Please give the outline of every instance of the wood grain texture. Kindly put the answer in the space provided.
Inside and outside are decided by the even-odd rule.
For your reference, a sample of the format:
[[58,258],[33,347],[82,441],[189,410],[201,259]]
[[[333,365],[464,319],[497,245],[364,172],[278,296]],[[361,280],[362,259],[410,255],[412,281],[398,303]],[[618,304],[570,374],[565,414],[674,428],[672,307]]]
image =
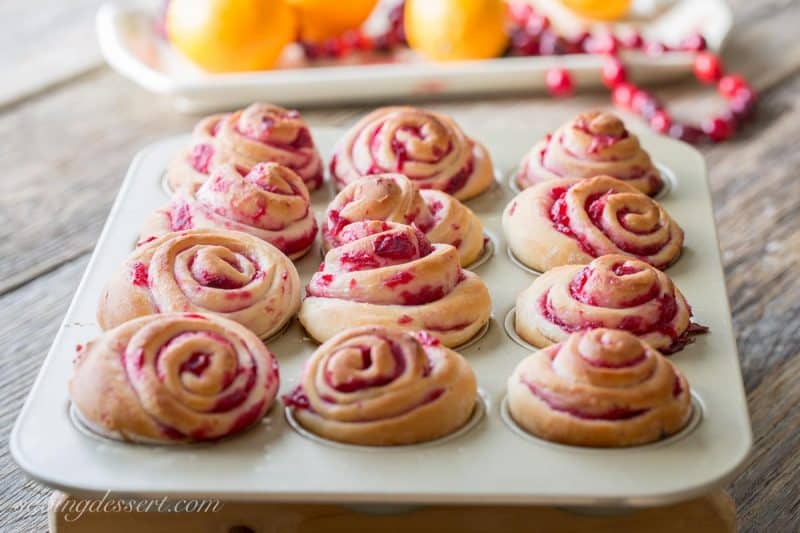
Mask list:
[[[0,162],[4,168],[0,184],[0,387],[5,397],[0,412],[0,531],[38,531],[46,529],[45,501],[49,491],[25,478],[13,464],[5,444],[12,424],[70,300],[132,155],[142,146],[161,137],[188,130],[196,119],[176,114],[166,101],[152,97],[100,65],[93,34],[93,8],[100,0],[76,0],[63,5],[43,0],[8,0],[0,5],[0,73],[13,84],[0,86]],[[708,161],[730,300],[756,440],[748,466],[730,488],[738,506],[741,531],[800,531],[800,296],[800,180],[796,179],[800,162],[800,108],[796,97],[800,89],[800,0],[733,1],[737,24],[724,55],[730,69],[748,74],[762,91],[758,115],[733,142],[704,149]],[[494,98],[431,103],[432,108],[454,114],[465,125],[487,121],[510,122],[535,120],[553,125],[585,107],[607,104],[607,96],[598,93],[557,103],[544,98]],[[673,105],[679,117],[705,116],[715,104],[712,92],[699,90],[694,83],[685,83],[656,91]],[[345,125],[353,121],[365,108],[303,110],[312,125]]]

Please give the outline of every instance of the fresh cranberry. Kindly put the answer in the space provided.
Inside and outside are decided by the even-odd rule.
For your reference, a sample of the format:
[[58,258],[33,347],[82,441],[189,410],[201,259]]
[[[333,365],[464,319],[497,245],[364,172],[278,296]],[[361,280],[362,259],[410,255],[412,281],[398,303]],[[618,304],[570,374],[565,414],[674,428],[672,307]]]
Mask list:
[[733,99],[737,92],[747,87],[747,83],[741,76],[733,74],[724,76],[719,81],[717,87],[720,94],[725,98],[729,100]]
[[541,55],[562,55],[569,52],[570,47],[567,40],[550,29],[545,29],[540,36],[539,48]]
[[675,123],[670,127],[669,136],[691,144],[698,144],[704,137],[704,132],[700,129],[694,126]]
[[523,26],[525,25],[533,13],[533,7],[528,3],[520,1],[509,2],[508,6],[509,14],[511,19],[516,25]]
[[736,118],[740,120],[749,116],[755,107],[757,100],[755,93],[749,87],[745,87],[736,92],[730,102],[730,107],[731,111]]
[[631,49],[637,49],[642,48],[645,42],[640,32],[636,30],[632,30],[624,34],[619,40],[623,47]]
[[549,91],[554,97],[565,97],[571,95],[574,90],[574,88],[571,76],[567,70],[562,68],[551,68],[546,75],[546,84]]
[[671,125],[671,118],[668,113],[664,110],[657,110],[653,115],[650,120],[650,126],[656,131],[660,133],[665,134],[669,132]]
[[511,40],[511,50],[517,55],[527,56],[539,54],[539,40],[538,36],[529,33],[523,30],[517,30],[512,33]]
[[631,103],[631,110],[648,120],[659,110],[660,106],[654,97],[646,91],[639,89],[634,93]]
[[706,50],[707,46],[706,40],[702,35],[698,33],[694,33],[682,41],[681,45],[681,49],[687,51],[700,52]]
[[703,122],[703,130],[713,142],[720,142],[728,139],[733,135],[734,127],[732,120],[728,118],[719,116],[717,117],[713,117]]
[[723,66],[721,61],[718,56],[710,52],[702,52],[696,55],[694,63],[694,73],[698,80],[707,84],[716,83],[721,77],[723,73]]
[[407,260],[412,258],[416,253],[416,248],[407,235],[403,234],[378,235],[374,245],[374,253],[381,257],[398,260]]
[[618,43],[613,34],[607,33],[601,33],[603,34],[592,35],[584,44],[584,49],[587,53],[594,54],[606,54],[613,55],[618,52]]
[[648,41],[644,46],[644,50],[647,55],[654,56],[659,56],[668,51],[667,46],[662,43],[654,41]]
[[538,35],[542,32],[550,27],[550,20],[545,16],[533,13],[528,19],[525,25],[525,29],[529,34],[534,35]]
[[622,82],[614,87],[612,93],[612,99],[615,105],[624,108],[630,108],[634,96],[638,90],[635,85],[626,82]]
[[627,80],[627,71],[621,60],[615,57],[609,57],[604,63],[602,70],[602,76],[603,82],[608,88],[613,88]]

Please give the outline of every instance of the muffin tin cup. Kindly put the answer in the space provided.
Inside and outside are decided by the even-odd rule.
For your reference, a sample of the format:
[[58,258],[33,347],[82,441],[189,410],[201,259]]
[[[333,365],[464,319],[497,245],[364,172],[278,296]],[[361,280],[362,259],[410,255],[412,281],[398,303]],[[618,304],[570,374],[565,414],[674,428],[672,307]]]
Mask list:
[[[9,440],[14,458],[27,473],[49,485],[68,491],[208,497],[270,501],[397,505],[447,503],[470,504],[534,504],[605,507],[663,505],[723,486],[735,475],[747,456],[752,440],[727,301],[703,160],[694,149],[661,136],[642,132],[640,139],[672,183],[663,205],[686,231],[686,253],[668,272],[694,309],[697,321],[709,325],[712,331],[670,358],[686,376],[694,395],[696,418],[682,433],[655,444],[617,449],[592,449],[552,444],[514,430],[502,413],[507,380],[519,361],[535,349],[514,336],[512,312],[519,292],[529,286],[537,273],[521,269],[509,256],[501,225],[502,210],[514,196],[505,182],[466,203],[481,218],[493,252],[483,264],[470,265],[488,286],[493,301],[492,320],[470,342],[456,348],[474,368],[482,395],[478,411],[462,429],[435,442],[399,447],[359,447],[311,438],[298,432],[278,399],[262,422],[238,434],[217,441],[172,445],[127,443],[99,436],[68,412],[68,385],[76,344],[84,344],[101,333],[94,320],[97,300],[107,279],[128,256],[147,214],[169,201],[161,179],[170,160],[190,140],[188,136],[164,140],[144,150],[134,160],[77,293]],[[304,362],[319,345],[306,336],[297,319],[265,341],[280,363],[280,396],[296,388]],[[486,144],[496,166],[506,175],[544,131],[485,125],[467,133]],[[295,263],[303,283],[307,283],[320,264],[319,239],[309,253]],[[342,130],[314,129],[313,135],[322,153],[328,153]],[[330,184],[311,195],[318,220],[334,196]]]
[[284,415],[289,426],[297,433],[303,437],[319,444],[347,451],[372,453],[377,452],[405,452],[412,453],[418,450],[443,445],[463,437],[480,425],[486,415],[487,409],[487,401],[483,392],[479,390],[475,406],[469,418],[463,425],[451,433],[433,440],[411,444],[388,446],[368,446],[335,441],[319,435],[305,428],[294,416],[294,408],[284,407]]

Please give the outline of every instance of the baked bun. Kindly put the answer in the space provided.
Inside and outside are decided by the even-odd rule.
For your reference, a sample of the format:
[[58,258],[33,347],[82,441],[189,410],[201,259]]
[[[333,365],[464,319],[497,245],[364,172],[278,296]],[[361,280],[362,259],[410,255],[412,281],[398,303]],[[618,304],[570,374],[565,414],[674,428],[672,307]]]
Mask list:
[[585,264],[597,257],[608,254],[622,254],[642,260],[660,269],[666,268],[679,258],[683,243],[683,231],[658,202],[629,185],[607,175],[581,180],[551,180],[526,189],[516,196],[505,209],[502,220],[504,232],[511,250],[518,260],[531,268],[543,272],[555,267],[568,264]]
[[364,326],[343,331],[321,345],[305,364],[300,385],[284,401],[291,408],[295,419],[307,430],[327,439],[350,444],[379,446],[412,444],[434,440],[454,432],[466,423],[474,409],[477,398],[476,376],[464,358],[425,332],[409,332],[378,326]]
[[592,111],[581,114],[535,145],[523,159],[516,178],[518,186],[523,189],[545,181],[577,178],[584,179],[600,175],[609,175],[627,183],[645,194],[653,196],[662,190],[664,183],[658,170],[647,153],[641,146],[636,135],[628,131],[622,121],[614,114],[602,111]]
[[618,447],[650,443],[680,431],[687,424],[692,412],[691,397],[686,379],[672,363],[645,342],[626,332],[600,328],[572,334],[565,341],[529,355],[515,369],[508,381],[508,409],[515,422],[527,432],[544,439],[568,445],[599,447]]
[[425,330],[448,346],[456,346],[469,340],[489,321],[491,310],[491,302],[488,289],[478,276],[461,268],[457,250],[449,245],[431,244],[419,230],[410,226],[380,221],[350,223],[341,233],[343,243],[326,254],[324,262],[309,282],[298,317],[310,335],[322,343],[346,328],[368,325],[399,327],[407,331]]
[[214,313],[242,324],[263,339],[277,332],[296,312],[300,303],[300,284],[298,274],[292,262],[275,247],[246,233],[229,231],[197,229],[170,233],[138,247],[106,285],[102,293],[97,312],[98,323],[105,331],[142,315],[173,312]]
[[219,439],[241,431],[259,421],[272,405],[279,386],[278,364],[272,354],[253,333],[239,324],[215,315],[175,313],[144,316],[125,323],[105,333],[81,349],[75,361],[74,373],[69,385],[70,398],[80,420],[99,434],[130,441],[168,444]]
[[453,245],[458,250],[462,267],[474,262],[483,253],[484,239],[482,223],[472,211],[450,195],[440,191],[428,189],[420,191],[412,181],[400,174],[378,174],[354,181],[341,190],[328,207],[322,231],[324,246],[328,249],[342,244],[338,234],[352,222],[371,220],[380,220],[411,225],[422,231],[431,242]]
[[390,172],[403,173],[421,189],[434,189],[449,193],[461,201],[478,195],[490,187],[493,181],[493,168],[489,154],[483,145],[469,138],[452,119],[444,115],[413,107],[399,107],[395,106],[376,109],[356,123],[337,144],[330,165],[331,174],[340,188],[368,175]]

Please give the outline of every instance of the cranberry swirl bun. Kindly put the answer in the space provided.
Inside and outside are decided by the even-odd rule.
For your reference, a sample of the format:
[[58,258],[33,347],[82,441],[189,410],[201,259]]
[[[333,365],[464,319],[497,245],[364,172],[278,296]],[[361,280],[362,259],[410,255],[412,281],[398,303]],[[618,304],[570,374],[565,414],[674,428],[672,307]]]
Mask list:
[[311,336],[323,343],[344,329],[366,325],[398,327],[407,331],[426,330],[448,346],[456,346],[469,340],[489,321],[491,310],[491,302],[488,290],[478,276],[461,268],[457,250],[450,245],[431,244],[419,230],[410,226],[380,221],[351,223],[341,234],[343,244],[327,252],[324,262],[309,282],[298,317]]
[[225,229],[245,232],[268,242],[293,259],[303,256],[313,244],[317,231],[317,224],[310,206],[309,193],[302,179],[291,169],[276,163],[258,163],[248,173],[230,164],[219,165],[211,172],[210,177],[196,192],[189,190],[178,191],[169,205],[153,213],[144,225],[139,242],[145,242],[169,232],[197,228]]
[[572,334],[564,342],[534,353],[520,362],[508,381],[508,408],[515,422],[530,433],[544,439],[570,445],[598,447],[619,447],[649,443],[678,432],[687,424],[692,412],[689,386],[685,378],[673,364],[646,343],[626,332],[606,329],[596,329]]
[[352,222],[371,220],[381,220],[411,225],[422,231],[431,242],[452,245],[458,249],[462,267],[475,261],[482,253],[484,246],[483,226],[478,217],[467,207],[450,195],[436,190],[419,190],[410,179],[400,174],[379,174],[354,181],[345,187],[329,205],[323,225],[323,241],[326,248],[336,247],[341,244],[339,233]]
[[80,419],[96,432],[114,438],[141,442],[172,443],[218,439],[239,432],[260,420],[272,405],[279,386],[278,364],[272,354],[254,334],[239,324],[214,315],[188,314],[164,314],[141,317],[125,323],[89,343],[78,353],[69,387],[70,396]]
[[300,283],[297,271],[291,261],[275,247],[246,233],[220,230],[187,230],[167,234],[138,247],[106,285],[100,299],[97,316],[100,327],[107,330],[139,316],[157,313],[178,312],[214,313],[242,324],[261,338],[266,338],[280,329],[296,312],[300,303]]
[[309,190],[315,190],[322,185],[322,162],[307,125],[298,112],[265,103],[254,103],[244,109],[227,115],[214,115],[201,120],[194,129],[190,147],[175,159],[168,170],[167,179],[173,190],[184,188],[196,189],[207,180],[211,170],[218,164],[228,162],[247,169],[261,162],[275,162],[290,168],[300,175]]
[[620,255],[608,255],[594,260],[587,265],[568,265],[554,268],[537,277],[529,287],[518,295],[515,317],[515,328],[520,337],[537,347],[544,347],[564,340],[573,332],[602,327],[629,331],[663,353],[674,353],[692,341],[691,335],[702,332],[704,328],[691,322],[692,311],[683,295],[675,286],[669,276],[644,262]]
[[477,399],[477,386],[475,374],[465,359],[426,332],[409,332],[377,326],[366,326],[343,331],[320,346],[305,364],[300,385],[283,401],[292,409],[295,419],[306,429],[324,438],[350,444],[380,446],[413,444],[432,440],[448,435],[463,426],[471,416]]
[[493,182],[493,166],[488,152],[483,145],[467,137],[456,123],[449,117],[433,112],[411,107],[383,107],[372,112],[356,123],[337,145],[330,166],[331,174],[340,188],[364,176],[389,172],[397,172],[407,176],[422,189],[434,189],[448,193],[460,200],[469,199],[485,191]]
[[599,175],[609,175],[627,183],[645,194],[656,195],[664,186],[659,170],[653,164],[649,155],[640,145],[637,137],[629,132],[622,121],[613,114],[600,111],[592,111],[580,115],[534,146],[522,161],[517,177],[517,185],[523,189],[544,181],[568,178],[589,178]]
[[512,252],[525,265],[543,272],[557,266],[568,264],[586,264],[594,258],[608,254],[623,254],[640,259],[663,270],[679,258],[683,243],[683,231],[657,202],[627,184],[608,176],[599,176],[590,179],[549,181],[534,186],[521,192],[508,204],[503,214],[503,228]]

